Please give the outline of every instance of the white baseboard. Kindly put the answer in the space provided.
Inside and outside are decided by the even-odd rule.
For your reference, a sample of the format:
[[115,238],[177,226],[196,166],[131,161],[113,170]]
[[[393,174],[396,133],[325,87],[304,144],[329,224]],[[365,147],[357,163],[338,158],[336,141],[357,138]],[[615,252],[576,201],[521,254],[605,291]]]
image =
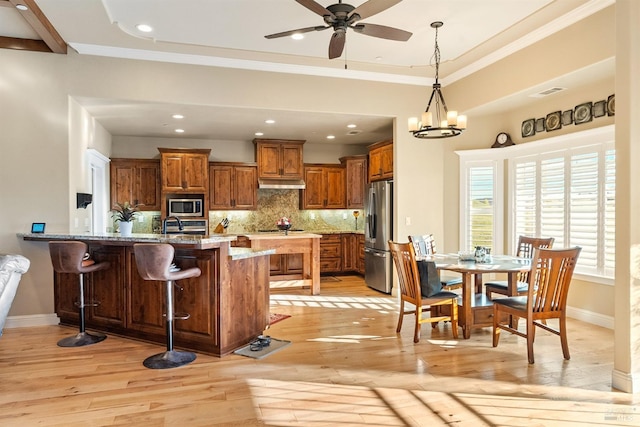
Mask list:
[[612,387],[627,393],[638,393],[640,390],[640,375],[636,375],[619,371],[614,369],[612,375]]
[[610,329],[614,329],[614,319],[612,316],[608,316],[582,309],[567,306],[567,316],[578,320],[604,327]]
[[5,329],[13,328],[26,327],[40,326],[59,325],[59,319],[55,313],[49,314],[25,315],[13,316],[9,316],[6,321],[5,325]]

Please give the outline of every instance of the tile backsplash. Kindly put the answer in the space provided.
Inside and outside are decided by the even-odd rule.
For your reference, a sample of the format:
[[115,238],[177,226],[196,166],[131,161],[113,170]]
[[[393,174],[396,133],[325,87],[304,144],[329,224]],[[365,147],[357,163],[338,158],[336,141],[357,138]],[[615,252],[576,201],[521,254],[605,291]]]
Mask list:
[[[234,234],[246,232],[254,232],[261,230],[276,229],[276,223],[278,219],[284,216],[288,217],[291,221],[293,229],[301,229],[314,232],[347,231],[363,230],[364,224],[364,214],[361,209],[299,210],[300,190],[259,189],[258,194],[258,209],[254,211],[209,211],[209,229],[211,233],[222,219],[228,218],[229,222],[227,233]],[[143,222],[135,221],[133,231],[135,233],[152,233],[153,217],[160,215],[160,212],[142,212]],[[353,212],[358,212],[356,229],[356,219]]]

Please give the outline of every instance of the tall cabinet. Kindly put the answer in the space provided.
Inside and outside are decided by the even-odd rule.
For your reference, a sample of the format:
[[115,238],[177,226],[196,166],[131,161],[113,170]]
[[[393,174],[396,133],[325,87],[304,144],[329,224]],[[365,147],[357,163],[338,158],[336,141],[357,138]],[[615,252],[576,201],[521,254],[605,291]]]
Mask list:
[[346,190],[346,209],[360,209],[364,208],[364,197],[367,184],[367,155],[355,155],[340,158],[340,162],[345,166],[346,172],[345,188]]

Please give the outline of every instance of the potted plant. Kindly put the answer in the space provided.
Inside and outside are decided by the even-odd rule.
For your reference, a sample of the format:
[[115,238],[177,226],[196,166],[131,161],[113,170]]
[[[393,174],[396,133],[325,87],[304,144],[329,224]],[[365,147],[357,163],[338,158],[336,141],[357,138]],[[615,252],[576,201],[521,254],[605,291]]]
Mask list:
[[119,228],[121,236],[130,236],[132,231],[133,221],[139,213],[139,209],[141,205],[131,205],[128,201],[123,203],[117,203],[113,206],[111,211],[114,222],[119,222]]

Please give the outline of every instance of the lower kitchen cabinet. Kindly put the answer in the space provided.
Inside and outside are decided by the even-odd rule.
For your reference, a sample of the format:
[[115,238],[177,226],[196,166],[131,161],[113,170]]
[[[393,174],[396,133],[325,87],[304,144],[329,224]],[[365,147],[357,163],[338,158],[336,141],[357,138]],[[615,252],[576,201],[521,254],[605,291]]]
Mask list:
[[341,234],[323,234],[323,236],[320,240],[320,268],[321,274],[328,273],[343,273],[342,262],[342,241]]
[[357,253],[358,251],[357,266],[357,272],[362,275],[364,276],[365,272],[365,256],[364,245],[365,241],[364,234],[358,234],[358,246]]
[[272,254],[270,257],[270,276],[288,276],[293,275],[302,277],[303,267],[303,254]]

